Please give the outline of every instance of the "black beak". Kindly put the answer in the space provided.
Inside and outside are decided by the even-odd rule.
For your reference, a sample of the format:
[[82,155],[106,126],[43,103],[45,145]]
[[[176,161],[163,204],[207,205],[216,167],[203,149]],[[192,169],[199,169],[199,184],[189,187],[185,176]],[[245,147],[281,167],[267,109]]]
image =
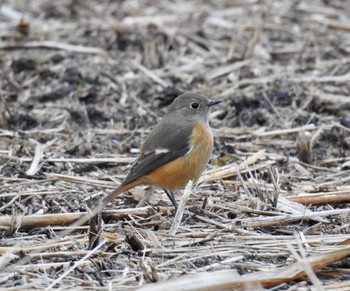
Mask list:
[[206,105],[210,107],[217,104],[218,104],[222,102],[221,100],[210,100],[208,104]]

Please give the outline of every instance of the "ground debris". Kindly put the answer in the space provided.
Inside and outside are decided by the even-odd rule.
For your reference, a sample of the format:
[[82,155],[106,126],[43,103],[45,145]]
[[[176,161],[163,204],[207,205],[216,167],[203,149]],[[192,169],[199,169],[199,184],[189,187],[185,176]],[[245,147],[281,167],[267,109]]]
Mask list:
[[[255,1],[153,1],[47,1],[3,0],[0,8],[0,288],[99,290],[124,290],[140,287],[151,290],[199,290],[241,288],[259,289],[264,287],[305,290],[337,290],[348,287],[350,212],[350,49],[350,11],[347,1]],[[182,209],[182,221],[172,228],[174,209],[160,189],[140,187],[122,195],[93,220],[74,227],[74,222],[85,217],[104,196],[119,185],[139,151],[142,142],[176,96],[187,91],[196,91],[223,101],[210,116],[215,142],[213,158],[199,185]]]

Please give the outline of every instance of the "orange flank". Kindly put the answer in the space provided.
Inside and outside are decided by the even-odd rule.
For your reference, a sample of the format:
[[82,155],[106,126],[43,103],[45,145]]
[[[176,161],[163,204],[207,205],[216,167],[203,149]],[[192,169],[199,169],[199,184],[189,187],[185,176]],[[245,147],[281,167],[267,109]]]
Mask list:
[[210,130],[204,125],[197,123],[190,138],[191,142],[191,147],[189,153],[153,171],[144,177],[145,184],[155,185],[172,191],[184,187],[191,179],[195,184],[210,159],[213,147],[213,139]]
[[172,191],[183,187],[187,184],[189,180],[192,180],[195,184],[210,159],[213,148],[213,138],[209,128],[206,124],[198,123],[194,127],[194,129],[190,138],[191,143],[189,152],[184,156],[176,159],[152,171],[148,174],[128,183],[128,184],[120,186],[103,200],[103,204],[106,205],[122,193],[138,185],[154,185]]

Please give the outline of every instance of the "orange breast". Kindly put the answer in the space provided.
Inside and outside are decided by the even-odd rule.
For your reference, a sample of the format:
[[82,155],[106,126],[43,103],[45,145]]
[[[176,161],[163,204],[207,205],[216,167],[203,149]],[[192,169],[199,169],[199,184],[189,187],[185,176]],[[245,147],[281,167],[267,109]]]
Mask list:
[[184,187],[190,179],[195,183],[198,179],[205,168],[211,156],[213,148],[213,139],[211,131],[208,125],[199,123],[195,125],[191,138],[191,149],[188,154],[169,163],[153,171],[144,177],[143,181],[147,184],[155,185],[172,191],[179,188]]

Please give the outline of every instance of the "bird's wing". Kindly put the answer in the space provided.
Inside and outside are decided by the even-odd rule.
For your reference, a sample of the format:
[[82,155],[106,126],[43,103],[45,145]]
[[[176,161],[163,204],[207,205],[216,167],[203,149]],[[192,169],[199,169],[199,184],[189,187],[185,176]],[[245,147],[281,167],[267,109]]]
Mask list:
[[140,156],[133,165],[128,175],[123,182],[124,185],[133,181],[174,160],[187,154],[191,148],[191,143],[190,139],[193,129],[193,125],[189,124],[185,125],[178,121],[167,120],[166,122],[160,122],[153,130],[142,147]]

